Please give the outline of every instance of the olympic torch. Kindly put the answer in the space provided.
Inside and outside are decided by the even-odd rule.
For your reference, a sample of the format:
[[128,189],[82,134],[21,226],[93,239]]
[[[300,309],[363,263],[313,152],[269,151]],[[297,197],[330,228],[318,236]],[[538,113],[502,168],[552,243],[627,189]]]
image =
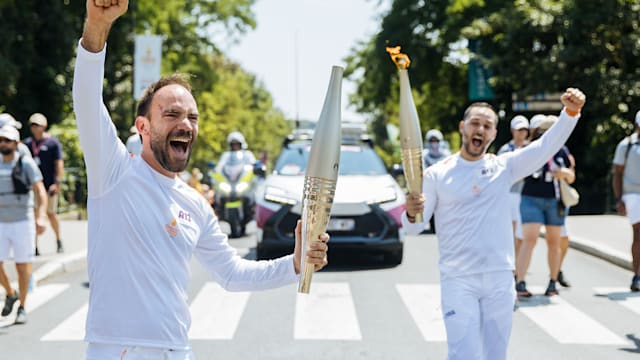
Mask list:
[[[386,49],[399,70],[400,88],[399,123],[400,129],[401,154],[404,172],[409,192],[415,194],[420,194],[422,190],[423,159],[422,158],[422,135],[416,108],[413,99],[407,69],[410,63],[410,59],[407,55],[400,52],[401,47],[397,46],[392,48],[387,47]],[[418,213],[415,217],[415,222],[422,222],[423,218],[422,213]]]
[[297,292],[304,293],[309,293],[312,277],[314,270],[314,265],[305,263],[306,253],[309,249],[311,242],[320,241],[319,236],[326,231],[335,192],[339,166],[341,139],[341,84],[344,68],[333,65],[329,84],[322,110],[315,129],[310,151],[308,164],[305,174],[302,204],[302,252],[301,267],[302,271]]

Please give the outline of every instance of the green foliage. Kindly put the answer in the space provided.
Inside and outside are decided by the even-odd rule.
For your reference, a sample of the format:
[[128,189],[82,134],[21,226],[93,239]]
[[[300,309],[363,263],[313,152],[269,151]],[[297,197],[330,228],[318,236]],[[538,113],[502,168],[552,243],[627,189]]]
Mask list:
[[[496,98],[491,101],[496,107],[505,111],[505,120],[515,115],[511,108],[513,95],[520,96],[561,92],[568,86],[580,87],[588,97],[581,121],[567,144],[577,160],[577,187],[583,194],[583,200],[575,210],[579,212],[603,212],[608,210],[609,176],[613,151],[617,142],[634,127],[623,119],[632,120],[636,110],[640,109],[640,20],[640,2],[636,0],[621,0],[604,2],[565,0],[394,0],[390,10],[383,18],[380,31],[369,41],[360,43],[348,59],[347,75],[358,83],[357,94],[351,98],[361,111],[373,114],[373,129],[383,129],[385,122],[397,122],[397,90],[395,68],[384,51],[384,47],[399,45],[411,58],[410,77],[423,132],[434,126],[441,128],[456,149],[457,122],[469,101],[467,97],[466,63],[469,56],[476,56],[491,72],[490,82]],[[508,121],[501,121],[496,146],[509,140]],[[479,54],[470,54],[465,47],[468,39],[478,40],[481,44]],[[533,113],[523,113],[530,117]]]
[[[162,75],[178,72],[191,74],[194,93],[201,113],[200,134],[192,159],[192,165],[205,166],[208,161],[217,159],[226,146],[226,135],[232,130],[242,130],[253,151],[263,150],[275,156],[283,137],[289,132],[289,126],[281,111],[274,108],[271,96],[255,77],[225,58],[212,39],[222,39],[231,43],[256,26],[252,10],[255,0],[130,0],[128,12],[113,25],[109,35],[105,68],[104,101],[123,140],[129,135],[128,130],[133,123],[136,103],[132,96],[134,32],[163,35],[163,48]],[[85,0],[72,1],[0,0],[0,33],[3,39],[0,43],[0,108],[11,113],[25,125],[30,114],[37,111],[44,113],[48,117],[52,132],[63,143],[66,167],[84,169],[73,116],[71,93],[75,49],[82,32],[85,10]]]

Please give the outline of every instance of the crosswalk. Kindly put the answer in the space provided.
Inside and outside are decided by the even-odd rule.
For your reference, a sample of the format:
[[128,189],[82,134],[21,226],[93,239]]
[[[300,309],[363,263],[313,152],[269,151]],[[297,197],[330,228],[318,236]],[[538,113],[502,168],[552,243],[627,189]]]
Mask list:
[[[277,295],[295,297],[294,306],[269,306],[270,311],[283,313],[282,318],[291,320],[293,330],[290,336],[294,340],[321,340],[364,341],[361,326],[363,317],[377,314],[363,314],[358,308],[358,298],[352,291],[352,286],[347,282],[331,282],[315,282],[310,294],[295,294],[294,288],[287,288]],[[617,333],[592,314],[560,296],[549,298],[540,295],[521,303],[514,319],[514,330],[522,322],[529,321],[559,344],[582,344],[612,346],[629,345],[630,341],[621,333]],[[260,302],[255,299],[258,293],[248,292],[231,293],[212,282],[204,282],[190,302],[192,321],[189,337],[193,340],[234,340],[242,324],[251,323],[255,325],[256,319],[242,319],[249,308]],[[438,284],[413,283],[409,284],[395,284],[391,294],[381,296],[377,311],[403,312],[409,316],[425,342],[446,342],[446,334],[440,306],[440,289]],[[49,328],[39,337],[42,342],[82,341],[88,305],[86,300],[57,324],[48,324]],[[623,311],[628,312],[628,316],[640,321],[640,293],[630,293],[626,288],[594,287],[592,291],[595,301],[601,302],[601,306],[619,307]],[[69,284],[53,283],[38,286],[30,293],[26,311],[31,314],[46,308],[49,302],[69,292]],[[402,305],[390,307],[386,300],[396,294]],[[9,324],[13,316],[0,319],[0,326]],[[533,293],[541,293],[543,289],[532,288]]]

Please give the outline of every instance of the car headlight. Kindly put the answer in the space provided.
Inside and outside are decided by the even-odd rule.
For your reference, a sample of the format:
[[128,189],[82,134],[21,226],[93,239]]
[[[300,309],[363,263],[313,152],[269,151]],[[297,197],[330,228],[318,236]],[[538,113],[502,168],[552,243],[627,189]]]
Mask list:
[[270,186],[267,186],[265,190],[265,194],[264,196],[265,200],[273,202],[283,204],[294,205],[298,202],[294,199],[287,197],[286,191],[282,189]]
[[377,204],[389,202],[393,201],[397,199],[397,196],[396,191],[394,187],[389,186],[382,189],[378,192],[376,192],[375,197],[374,197],[368,201],[368,204]]
[[226,182],[223,182],[218,185],[218,189],[223,193],[225,194],[229,194],[231,191],[231,186],[230,184]]

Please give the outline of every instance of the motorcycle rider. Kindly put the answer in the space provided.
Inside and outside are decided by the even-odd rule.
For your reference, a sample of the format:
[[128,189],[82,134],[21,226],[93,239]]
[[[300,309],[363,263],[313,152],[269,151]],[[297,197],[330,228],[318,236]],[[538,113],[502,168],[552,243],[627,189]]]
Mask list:
[[245,231],[245,226],[254,216],[254,206],[255,202],[253,193],[255,186],[253,175],[256,159],[253,153],[247,149],[247,143],[241,132],[233,131],[227,137],[227,143],[230,150],[223,153],[215,169],[214,178],[218,178],[213,202],[214,209],[220,218],[230,224],[232,238],[243,236]]
[[229,162],[242,162],[247,165],[254,165],[256,161],[254,154],[249,150],[247,150],[247,143],[242,133],[238,131],[233,131],[228,135],[226,140],[229,147],[229,151],[225,151],[222,155],[219,162],[216,167],[215,172],[221,172],[225,165]]

